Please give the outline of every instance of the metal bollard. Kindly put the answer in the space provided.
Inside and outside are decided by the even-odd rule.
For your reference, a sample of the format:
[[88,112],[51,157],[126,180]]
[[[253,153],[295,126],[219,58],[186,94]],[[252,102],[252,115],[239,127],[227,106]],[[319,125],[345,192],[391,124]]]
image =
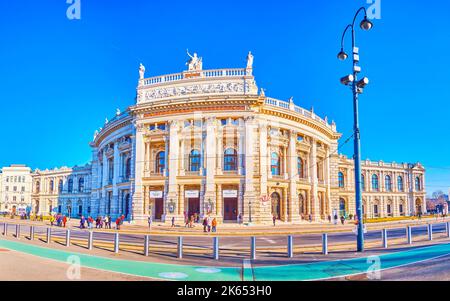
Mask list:
[[433,224],[428,224],[428,238],[431,242],[433,239]]
[[384,249],[387,249],[388,247],[388,236],[387,229],[383,229],[382,232],[382,244]]
[[120,233],[116,232],[114,238],[114,253],[117,253],[115,254],[119,253],[119,246],[120,242],[119,238],[119,234]]
[[214,237],[213,240],[213,259],[215,260],[219,260],[219,237]]
[[6,223],[4,223],[4,227],[3,234],[5,236],[7,236],[8,224]]
[[409,245],[412,245],[413,241],[412,230],[411,226],[408,226],[406,230],[407,234],[407,241]]
[[328,255],[328,237],[327,233],[324,233],[322,236],[322,254],[324,255]]
[[288,249],[287,247],[288,252],[288,256],[289,258],[293,258],[294,257],[293,244],[293,237],[294,236],[290,235],[288,237]]
[[251,260],[256,260],[256,237],[251,237]]
[[70,229],[67,229],[66,232],[66,247],[69,247],[70,245]]
[[447,238],[450,238],[450,222],[447,222],[446,224],[446,228]]
[[16,234],[15,235],[17,239],[20,239],[20,225],[16,225]]
[[93,231],[89,231],[88,238],[88,250],[92,250],[93,246]]
[[145,235],[144,240],[144,256],[148,257],[149,255],[149,243],[150,237],[149,235]]
[[50,244],[51,240],[51,228],[47,228],[47,234],[46,243],[49,244]]
[[34,240],[34,233],[35,231],[34,226],[30,226],[30,240]]
[[178,241],[177,254],[177,258],[182,259],[183,257],[183,237],[179,236],[181,237],[178,237]]

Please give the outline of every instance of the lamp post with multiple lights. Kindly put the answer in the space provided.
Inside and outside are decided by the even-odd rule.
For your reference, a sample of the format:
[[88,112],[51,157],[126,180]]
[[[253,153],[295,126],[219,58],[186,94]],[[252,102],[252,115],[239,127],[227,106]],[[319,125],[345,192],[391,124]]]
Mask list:
[[342,78],[341,79],[341,83],[347,86],[351,86],[353,94],[354,118],[354,151],[355,173],[355,189],[357,226],[357,252],[364,252],[364,229],[361,193],[361,166],[360,143],[359,117],[358,114],[358,95],[363,93],[363,89],[368,85],[369,79],[365,77],[358,81],[358,75],[361,71],[361,67],[358,66],[359,60],[359,48],[356,47],[355,24],[357,18],[360,12],[364,12],[364,18],[360,24],[360,28],[365,31],[372,30],[373,24],[367,17],[367,10],[362,6],[356,13],[352,23],[347,26],[342,36],[341,45],[341,50],[338,55],[338,59],[343,61],[347,59],[348,55],[344,50],[344,39],[349,29],[351,29],[352,37],[353,69],[353,73]]

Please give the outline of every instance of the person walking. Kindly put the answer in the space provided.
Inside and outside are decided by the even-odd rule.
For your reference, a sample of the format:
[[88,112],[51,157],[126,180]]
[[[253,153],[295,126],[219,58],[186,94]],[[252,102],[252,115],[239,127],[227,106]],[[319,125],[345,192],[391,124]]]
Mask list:
[[211,232],[211,224],[212,220],[211,220],[210,216],[207,216],[207,228],[208,232]]
[[338,217],[336,213],[334,216],[334,225],[337,225],[338,219]]
[[217,219],[215,218],[213,219],[211,225],[212,223],[212,232],[215,233],[217,232]]
[[188,216],[188,215],[185,214],[184,218],[185,224],[185,228],[187,227],[191,227],[190,226],[189,223],[190,225],[190,220]]
[[344,225],[345,223],[345,217],[343,216],[341,216],[340,220],[341,218],[341,224]]
[[67,221],[67,217],[65,215],[62,220],[63,226],[65,229]]
[[207,222],[208,224],[206,216],[203,220],[203,229],[206,234],[207,231]]
[[55,219],[54,215],[51,215],[50,220],[51,226],[53,226],[55,221]]
[[148,216],[148,222],[149,230],[151,230],[152,222],[152,216],[150,216],[152,215]]
[[331,222],[331,215],[328,215],[328,220],[330,224]]
[[274,214],[272,218],[273,222],[273,225],[275,228],[276,224],[276,219],[277,219],[275,215]]
[[309,214],[309,222],[312,223],[312,216],[313,215]]
[[175,224],[175,217],[172,217],[171,223],[171,227],[176,227]]
[[118,217],[115,222],[116,224],[116,230],[120,230],[121,219],[122,218]]

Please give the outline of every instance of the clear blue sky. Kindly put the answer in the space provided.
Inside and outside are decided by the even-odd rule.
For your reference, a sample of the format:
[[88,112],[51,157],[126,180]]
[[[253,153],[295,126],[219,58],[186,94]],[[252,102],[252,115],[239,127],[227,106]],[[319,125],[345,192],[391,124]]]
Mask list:
[[[81,20],[68,20],[66,16],[67,5],[65,0],[41,1],[0,1],[0,97],[2,114],[0,166],[23,162],[35,169],[86,164],[92,155],[88,144],[96,129],[103,125],[105,118],[113,116],[116,109],[133,105],[140,61],[146,65],[148,76],[183,71],[186,58],[185,50],[197,51],[204,59],[204,68],[244,67],[247,51],[252,50],[255,56],[255,73],[259,86],[267,89],[267,95],[285,100],[294,95],[297,104],[308,109],[313,106],[318,114],[335,120],[339,130],[346,138],[352,132],[352,107],[350,91],[340,85],[339,78],[350,71],[349,62],[343,63],[336,59],[342,31],[360,5],[367,5],[365,0],[305,1],[195,1],[139,0],[115,1],[81,0]],[[428,169],[427,179],[428,192],[440,189],[447,191],[450,185],[449,126],[450,104],[450,48],[448,15],[450,11],[449,1],[381,0],[381,20],[375,20],[375,28],[369,33],[358,31],[363,73],[372,80],[361,99],[362,157],[374,160],[402,162],[422,162]],[[351,157],[351,144],[340,150]]]

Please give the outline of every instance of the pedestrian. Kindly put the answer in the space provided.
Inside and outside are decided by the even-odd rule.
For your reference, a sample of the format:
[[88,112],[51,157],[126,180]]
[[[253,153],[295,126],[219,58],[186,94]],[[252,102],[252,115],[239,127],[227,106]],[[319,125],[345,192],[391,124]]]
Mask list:
[[190,223],[189,227],[192,228],[194,227],[194,222],[195,218],[193,214],[192,216],[191,214]]
[[190,220],[188,216],[188,215],[185,214],[184,218],[185,224],[185,228],[190,226],[189,223],[190,225]]
[[151,230],[152,220],[152,216],[150,216],[152,215],[148,216],[148,225],[150,230]]
[[175,227],[175,217],[172,217],[171,223],[171,227]]
[[243,219],[242,214],[241,212],[238,216],[238,223],[240,226],[243,222]]
[[273,226],[277,226],[276,225],[277,216],[275,215],[274,214],[272,218],[273,222]]
[[206,216],[203,220],[203,229],[206,234],[207,231],[207,226],[208,224]]
[[341,218],[341,224],[344,225],[345,223],[345,217],[343,216],[341,216],[340,220]]
[[208,232],[211,232],[211,223],[212,221],[210,217],[211,216],[207,216],[207,226]]
[[117,218],[115,224],[116,222],[116,230],[120,230],[120,228],[121,218],[119,217]]
[[334,218],[334,224],[337,225],[338,219],[337,213],[336,215],[335,213],[333,220]]
[[215,218],[213,219],[211,225],[212,223],[212,231],[213,233],[217,232],[217,219]]
[[62,220],[63,226],[65,229],[67,221],[67,217],[65,215]]
[[51,226],[53,226],[55,221],[55,217],[52,215],[51,214],[50,220]]
[[328,220],[330,224],[331,222],[331,215],[328,215]]
[[312,223],[312,216],[313,215],[309,214],[309,222]]

